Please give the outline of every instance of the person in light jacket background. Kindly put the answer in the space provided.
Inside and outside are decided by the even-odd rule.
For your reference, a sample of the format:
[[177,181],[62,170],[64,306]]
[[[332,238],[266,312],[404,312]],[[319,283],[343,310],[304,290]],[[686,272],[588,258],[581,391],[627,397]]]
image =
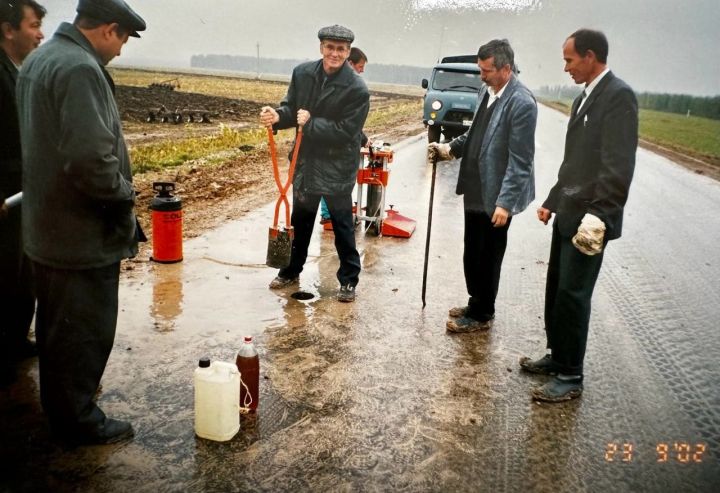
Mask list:
[[448,143],[430,143],[427,150],[431,159],[443,160],[461,158],[456,193],[463,196],[465,225],[463,262],[466,285],[469,296],[468,304],[450,309],[446,329],[451,332],[468,332],[491,329],[495,313],[495,303],[509,227],[513,216],[523,211],[535,197],[534,178],[534,139],[537,116],[537,105],[532,93],[518,80],[514,70],[514,53],[508,41],[495,39],[480,47],[478,54],[478,65],[486,87],[479,95],[480,102],[469,131]]

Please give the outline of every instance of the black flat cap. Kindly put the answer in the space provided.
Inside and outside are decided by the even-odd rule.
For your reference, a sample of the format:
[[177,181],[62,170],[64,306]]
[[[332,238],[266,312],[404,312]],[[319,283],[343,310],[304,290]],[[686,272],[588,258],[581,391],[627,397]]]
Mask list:
[[91,17],[102,22],[111,23],[117,23],[122,27],[129,30],[131,36],[140,38],[138,31],[144,31],[146,28],[146,22],[123,0],[79,0],[77,8],[78,13]]
[[345,27],[336,24],[336,25],[324,27],[318,31],[318,37],[321,41],[325,39],[329,39],[343,41],[350,43],[354,42],[354,33],[349,29]]

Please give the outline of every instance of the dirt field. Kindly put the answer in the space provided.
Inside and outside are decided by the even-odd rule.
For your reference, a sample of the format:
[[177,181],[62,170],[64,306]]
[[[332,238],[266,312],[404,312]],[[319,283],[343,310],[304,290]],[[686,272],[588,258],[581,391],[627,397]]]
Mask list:
[[[230,153],[230,157],[209,164],[203,159],[191,160],[180,166],[166,169],[161,172],[148,172],[135,175],[134,179],[138,197],[137,212],[146,234],[151,237],[149,204],[153,196],[152,185],[153,181],[173,181],[183,202],[185,238],[191,238],[225,221],[237,218],[250,210],[275,198],[276,194],[268,148],[266,144],[255,146],[245,146]],[[158,87],[118,86],[116,95],[123,122],[126,141],[130,147],[162,141],[170,141],[217,134],[223,126],[236,129],[247,128],[258,128],[258,116],[262,105],[277,105],[277,101],[262,102],[187,92]],[[389,128],[365,127],[366,133],[374,139],[392,143],[424,131],[419,113],[417,118],[395,122]],[[371,91],[371,110],[388,107],[397,102],[420,101],[416,96],[376,91]],[[289,139],[280,137],[278,144],[281,167],[285,167]],[[158,114],[181,114],[183,121],[179,123],[161,122]],[[146,243],[137,261],[145,261],[149,256],[150,243]],[[209,123],[198,123],[200,114],[208,116]],[[146,121],[151,110],[155,113],[155,121],[150,123]],[[186,122],[188,113],[194,116],[194,123]]]

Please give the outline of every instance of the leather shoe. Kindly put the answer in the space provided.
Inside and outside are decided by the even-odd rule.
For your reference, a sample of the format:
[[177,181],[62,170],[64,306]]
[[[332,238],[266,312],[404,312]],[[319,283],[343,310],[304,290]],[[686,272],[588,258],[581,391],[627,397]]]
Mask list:
[[289,278],[284,278],[280,276],[276,276],[269,285],[269,289],[281,289],[299,282],[299,277]]
[[545,384],[532,390],[532,399],[540,401],[554,403],[566,401],[580,397],[583,391],[583,375],[569,375],[559,374]]
[[446,326],[447,331],[455,333],[465,333],[479,331],[488,331],[492,326],[492,320],[485,321],[481,321],[464,316],[459,318],[453,318],[447,321]]
[[528,357],[522,357],[519,362],[521,369],[530,373],[555,376],[559,373],[558,365],[553,361],[550,354],[548,354],[537,360],[532,360]]
[[59,433],[60,438],[69,444],[76,445],[100,445],[117,443],[134,437],[134,430],[129,422],[108,418],[102,422],[88,429],[84,428],[74,434],[70,434],[66,432]]
[[451,308],[448,313],[450,318],[457,318],[464,317],[468,314],[469,306],[465,305],[467,306],[460,306]]
[[342,285],[339,290],[337,297],[338,301],[343,302],[355,302],[356,292],[355,286],[349,284],[345,285]]

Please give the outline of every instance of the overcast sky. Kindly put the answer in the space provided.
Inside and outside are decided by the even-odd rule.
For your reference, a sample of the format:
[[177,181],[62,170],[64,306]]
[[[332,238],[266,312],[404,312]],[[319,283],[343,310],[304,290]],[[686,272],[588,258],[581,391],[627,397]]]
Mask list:
[[[533,89],[546,84],[573,84],[563,70],[561,46],[565,38],[577,28],[588,27],[604,30],[610,42],[609,67],[638,91],[644,91],[714,95],[720,94],[720,57],[717,52],[720,42],[720,0],[127,0],[147,22],[148,28],[141,40],[131,39],[118,62],[141,61],[158,65],[187,67],[192,54],[226,54],[255,56],[258,42],[262,57],[309,59],[319,58],[319,46],[316,33],[321,26],[338,23],[350,27],[356,34],[356,44],[366,52],[370,62],[430,66],[442,55],[476,53],[479,46],[490,39],[501,37],[509,39],[515,51],[522,78]],[[39,0],[50,11],[45,21],[45,33],[49,37],[60,22],[74,18],[76,0]]]

